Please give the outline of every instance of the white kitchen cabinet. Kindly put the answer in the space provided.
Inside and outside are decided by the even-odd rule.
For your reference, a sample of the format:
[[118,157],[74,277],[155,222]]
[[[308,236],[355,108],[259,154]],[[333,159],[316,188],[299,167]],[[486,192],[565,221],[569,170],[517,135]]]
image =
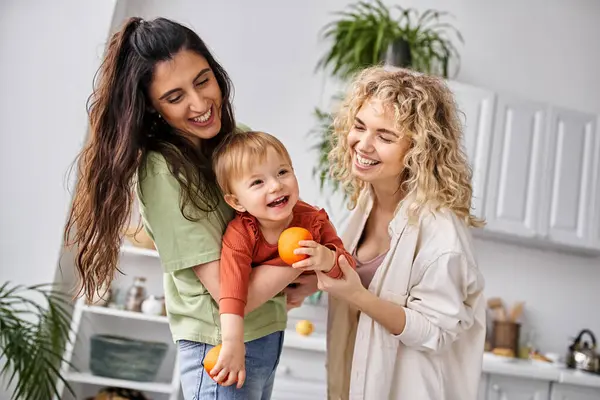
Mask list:
[[600,251],[600,117],[598,117],[596,121],[596,148],[595,153],[594,176],[593,180],[595,186],[594,195],[592,203],[593,215],[592,221],[593,220],[591,228],[592,234],[592,247]]
[[495,96],[493,92],[476,87],[455,82],[449,82],[449,86],[454,94],[463,128],[463,144],[473,173],[472,180],[473,194],[472,207],[474,215],[480,218],[484,217],[484,204],[489,156],[494,113]]
[[535,237],[539,235],[539,208],[541,195],[545,143],[547,138],[546,131],[547,112],[545,105],[505,95],[498,95],[496,99],[496,109],[487,186],[485,214],[489,231],[500,232],[519,237]]
[[552,385],[552,391],[551,395],[550,400],[596,400],[600,399],[600,388],[594,388],[590,387],[578,386],[566,384],[557,383]]
[[595,188],[594,179],[596,174],[594,170],[596,162],[595,155],[597,136],[596,116],[554,107],[550,109],[547,133],[546,160],[545,167],[539,176],[543,177],[544,187],[541,198],[540,234],[551,242],[576,247],[592,247],[593,241],[592,227],[594,207],[592,200]]
[[481,376],[478,390],[477,399],[478,400],[487,400],[487,386],[489,378],[489,375],[485,373],[482,373]]
[[548,381],[528,379],[497,375],[489,375],[488,388],[488,395],[487,400],[548,400],[550,395],[550,384]]

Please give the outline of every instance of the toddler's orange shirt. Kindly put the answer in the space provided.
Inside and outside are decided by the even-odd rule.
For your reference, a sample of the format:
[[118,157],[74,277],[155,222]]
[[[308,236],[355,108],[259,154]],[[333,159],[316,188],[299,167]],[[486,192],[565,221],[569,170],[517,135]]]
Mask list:
[[[237,213],[233,220],[229,223],[223,237],[222,250],[220,262],[220,295],[219,306],[221,314],[228,313],[244,316],[244,311],[247,300],[249,280],[252,268],[261,265],[288,266],[279,256],[277,244],[269,244],[263,236],[256,218],[247,213]],[[335,265],[326,275],[337,279],[343,276],[338,263],[339,255],[345,255],[352,268],[356,268],[354,258],[344,248],[342,243],[329,219],[325,210],[316,208],[299,200],[293,210],[293,217],[289,227],[302,227],[308,230],[313,236],[313,240],[336,252]]]

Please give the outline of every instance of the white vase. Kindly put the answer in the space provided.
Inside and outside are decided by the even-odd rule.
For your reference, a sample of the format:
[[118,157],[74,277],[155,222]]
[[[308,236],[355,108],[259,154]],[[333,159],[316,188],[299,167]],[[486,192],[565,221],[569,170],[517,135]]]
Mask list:
[[155,296],[151,295],[142,302],[141,309],[144,314],[153,315],[158,316],[162,314],[163,308],[163,302],[162,298],[159,298]]

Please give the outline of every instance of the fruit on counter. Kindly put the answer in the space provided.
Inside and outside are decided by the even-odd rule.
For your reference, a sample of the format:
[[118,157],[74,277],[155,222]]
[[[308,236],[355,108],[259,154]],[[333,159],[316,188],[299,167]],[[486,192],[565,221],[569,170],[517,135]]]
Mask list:
[[204,368],[209,376],[214,380],[214,378],[210,375],[210,371],[213,369],[216,364],[217,363],[220,352],[222,345],[220,344],[208,351],[205,357],[203,362]]
[[301,335],[306,336],[308,336],[313,333],[314,329],[314,326],[310,321],[306,320],[300,320],[296,325],[296,332]]
[[290,265],[307,258],[307,255],[302,254],[298,255],[294,254],[294,250],[300,247],[298,243],[302,240],[313,240],[311,233],[306,229],[299,227],[292,227],[284,230],[281,234],[278,240],[278,249],[279,255],[284,262]]
[[493,354],[500,356],[513,358],[515,357],[515,353],[513,349],[505,348],[494,348],[492,351]]

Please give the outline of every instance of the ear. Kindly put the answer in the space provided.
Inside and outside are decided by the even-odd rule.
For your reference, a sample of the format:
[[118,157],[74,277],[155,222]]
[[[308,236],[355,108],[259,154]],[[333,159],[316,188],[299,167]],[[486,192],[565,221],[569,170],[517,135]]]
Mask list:
[[225,194],[224,199],[228,205],[232,207],[234,209],[239,212],[245,212],[246,210],[239,202],[238,197],[232,194]]

